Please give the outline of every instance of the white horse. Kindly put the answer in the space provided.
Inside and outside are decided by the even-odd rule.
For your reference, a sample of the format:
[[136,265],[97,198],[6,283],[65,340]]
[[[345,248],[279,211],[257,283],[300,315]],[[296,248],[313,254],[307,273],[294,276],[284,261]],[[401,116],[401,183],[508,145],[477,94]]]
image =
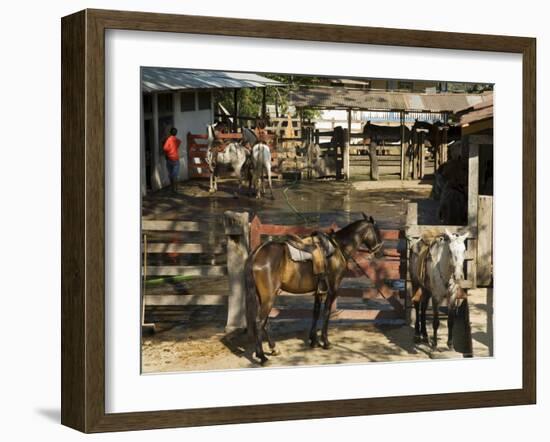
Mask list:
[[[429,299],[432,298],[433,324],[433,335],[432,346],[437,349],[437,332],[439,325],[439,307],[444,298],[448,301],[449,310],[454,307],[458,296],[463,293],[460,284],[464,279],[463,267],[465,256],[465,240],[468,233],[460,235],[451,233],[446,230],[444,234],[433,232],[428,232],[412,244],[410,249],[409,270],[411,276],[413,293],[413,302],[416,314],[415,329],[415,342],[428,342],[428,336],[426,328],[426,311]],[[449,334],[447,344],[452,349],[452,325],[453,315],[449,315]]]
[[264,173],[267,177],[272,200],[274,198],[273,194],[271,172],[271,153],[268,144],[258,143],[253,146],[252,151],[253,179],[256,191],[256,198],[261,198],[262,194],[265,194]]
[[242,185],[242,176],[243,168],[249,155],[247,149],[239,143],[235,142],[228,144],[222,151],[216,146],[213,127],[210,125],[207,126],[208,134],[208,150],[206,160],[209,167],[210,175],[210,185],[209,192],[214,194],[217,190],[217,180],[220,170],[220,166],[231,167],[233,176],[237,177],[238,181],[238,192],[240,192]]

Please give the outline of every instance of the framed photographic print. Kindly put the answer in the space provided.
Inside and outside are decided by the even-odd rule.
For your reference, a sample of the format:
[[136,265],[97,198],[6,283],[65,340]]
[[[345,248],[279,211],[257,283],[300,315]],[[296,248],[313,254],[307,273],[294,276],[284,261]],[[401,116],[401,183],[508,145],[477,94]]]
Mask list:
[[535,303],[536,231],[535,210],[535,40],[530,38],[96,10],[85,10],[62,19],[62,423],[85,432],[96,432],[528,404],[536,400]]

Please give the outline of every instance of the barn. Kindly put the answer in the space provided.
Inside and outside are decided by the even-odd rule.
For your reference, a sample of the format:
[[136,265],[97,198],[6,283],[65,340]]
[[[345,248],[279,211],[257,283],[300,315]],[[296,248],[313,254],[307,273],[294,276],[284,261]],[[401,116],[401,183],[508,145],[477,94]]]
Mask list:
[[[141,190],[142,196],[151,190],[157,190],[169,184],[162,148],[163,142],[172,126],[178,129],[178,136],[182,141],[180,148],[180,180],[189,179],[189,168],[187,138],[186,133],[204,133],[206,125],[212,123],[216,116],[214,97],[214,91],[222,89],[231,90],[236,95],[241,88],[264,88],[283,84],[261,75],[250,73],[193,70],[176,68],[143,67],[141,74],[142,81],[141,110],[142,121],[141,130]],[[237,114],[234,109],[233,115]]]

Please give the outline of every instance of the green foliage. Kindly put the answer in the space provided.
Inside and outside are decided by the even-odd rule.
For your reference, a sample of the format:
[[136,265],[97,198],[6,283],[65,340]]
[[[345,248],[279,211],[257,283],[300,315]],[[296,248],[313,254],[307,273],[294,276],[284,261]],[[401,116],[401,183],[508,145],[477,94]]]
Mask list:
[[[264,76],[282,83],[286,84],[287,86],[274,87],[270,86],[266,87],[266,104],[277,106],[279,115],[286,115],[288,110],[289,96],[290,92],[302,86],[312,86],[322,83],[318,77],[306,76],[299,76],[279,74],[261,74]],[[239,116],[254,118],[260,116],[262,111],[263,88],[243,88],[238,91],[238,101],[237,103]],[[234,109],[234,90],[218,90],[215,94],[216,111],[219,103],[233,115]],[[306,109],[302,112],[304,119],[312,119],[318,117],[321,113],[316,110]]]

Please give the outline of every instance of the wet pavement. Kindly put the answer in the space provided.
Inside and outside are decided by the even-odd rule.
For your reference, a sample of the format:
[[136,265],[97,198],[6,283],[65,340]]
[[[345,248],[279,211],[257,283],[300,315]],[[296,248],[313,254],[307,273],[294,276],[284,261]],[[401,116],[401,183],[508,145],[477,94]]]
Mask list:
[[430,190],[429,186],[410,183],[410,187],[388,188],[379,188],[379,185],[372,189],[367,186],[340,181],[300,181],[296,182],[274,181],[274,199],[267,198],[257,199],[246,195],[244,191],[237,197],[233,196],[237,185],[233,179],[219,183],[219,191],[215,194],[208,193],[208,181],[193,181],[180,183],[177,195],[165,188],[143,198],[143,219],[168,219],[199,220],[221,226],[222,215],[225,210],[246,211],[252,214],[257,214],[264,223],[317,226],[328,226],[334,222],[339,225],[344,225],[361,217],[362,211],[375,218],[381,228],[391,229],[402,228],[405,222],[407,203],[413,201],[425,201],[429,196]]

